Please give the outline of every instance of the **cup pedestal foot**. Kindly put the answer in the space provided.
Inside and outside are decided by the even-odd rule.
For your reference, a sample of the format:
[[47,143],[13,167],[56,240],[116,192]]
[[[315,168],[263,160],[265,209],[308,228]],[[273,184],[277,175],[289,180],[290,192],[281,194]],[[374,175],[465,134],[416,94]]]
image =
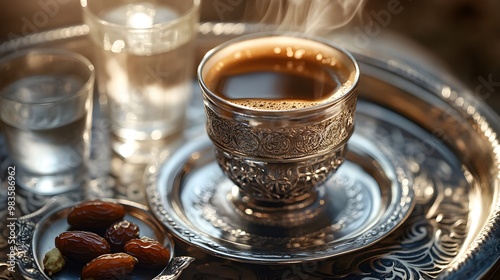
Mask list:
[[253,199],[246,196],[241,192],[237,186],[234,186],[232,190],[229,198],[234,205],[237,213],[244,219],[251,223],[268,226],[288,228],[300,226],[310,222],[323,213],[327,203],[324,199],[324,189],[320,187],[316,190],[292,202],[271,202]]

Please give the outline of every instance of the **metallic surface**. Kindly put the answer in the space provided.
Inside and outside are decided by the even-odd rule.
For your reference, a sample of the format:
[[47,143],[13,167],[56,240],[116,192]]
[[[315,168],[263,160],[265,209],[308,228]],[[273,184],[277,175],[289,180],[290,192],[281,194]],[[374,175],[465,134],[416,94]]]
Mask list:
[[[500,132],[500,120],[477,96],[445,73],[418,66],[411,58],[409,63],[380,55],[375,51],[360,51],[348,48],[355,54],[363,74],[360,84],[360,96],[363,102],[357,110],[367,115],[356,119],[366,123],[365,132],[397,151],[408,164],[414,178],[415,206],[408,219],[395,231],[379,242],[362,250],[331,259],[286,265],[270,266],[229,261],[209,255],[180,240],[176,241],[176,253],[194,255],[196,259],[179,279],[279,279],[295,277],[301,279],[359,279],[367,277],[378,279],[475,279],[492,276],[500,256],[500,154],[498,136]],[[140,175],[144,167],[128,164],[110,154],[106,145],[106,123],[98,118],[93,128],[96,135],[104,136],[95,142],[94,171],[96,178],[85,192],[86,197],[124,197],[145,203]],[[64,35],[65,40],[44,40],[43,46],[55,45],[77,51],[90,56],[85,32],[79,34],[67,33],[72,30],[83,31],[81,26],[54,30],[51,34]],[[199,39],[200,55],[232,34],[240,34],[246,31],[243,24],[211,24],[204,27],[219,26],[218,30],[236,30],[236,33],[227,32],[214,34],[209,30]],[[185,139],[190,139],[199,132],[203,114],[201,100],[194,100]],[[39,208],[44,204],[43,197],[28,194],[17,198],[20,211]],[[9,165],[4,146],[0,146],[2,171]],[[10,250],[7,241],[8,232],[4,231],[0,245],[2,252]],[[109,176],[109,160],[121,170],[118,175]],[[3,258],[2,279],[13,279]],[[0,222],[5,229],[7,221],[4,217]],[[7,209],[2,209],[1,216],[7,217]]]
[[178,279],[184,269],[188,267],[190,263],[194,261],[194,258],[187,256],[182,256],[180,257],[174,257],[160,274],[154,277],[152,280],[173,280]]

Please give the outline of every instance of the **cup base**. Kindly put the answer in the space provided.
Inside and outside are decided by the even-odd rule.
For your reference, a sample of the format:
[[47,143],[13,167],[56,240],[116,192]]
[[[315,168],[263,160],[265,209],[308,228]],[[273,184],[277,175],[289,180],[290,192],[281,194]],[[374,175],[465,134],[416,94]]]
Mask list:
[[236,186],[231,192],[231,199],[237,211],[243,219],[263,225],[284,227],[302,225],[305,221],[309,221],[323,213],[325,206],[323,184],[330,178],[343,163],[348,144],[343,144],[334,150],[321,154],[295,160],[287,160],[268,162],[233,155],[219,148],[215,148],[215,157],[219,166],[224,173]]
[[270,205],[262,205],[257,202],[253,202],[246,196],[241,193],[239,187],[233,186],[229,200],[234,204],[237,214],[249,222],[263,226],[282,227],[284,228],[301,226],[312,221],[328,212],[328,206],[325,202],[325,190],[320,185],[316,191],[312,192],[302,200],[298,201],[293,204],[280,205],[276,204]]

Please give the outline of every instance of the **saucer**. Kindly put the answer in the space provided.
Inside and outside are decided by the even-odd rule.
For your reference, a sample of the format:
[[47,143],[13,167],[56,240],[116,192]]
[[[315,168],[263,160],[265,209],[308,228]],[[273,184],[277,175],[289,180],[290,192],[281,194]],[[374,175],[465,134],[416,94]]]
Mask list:
[[159,164],[148,166],[146,173],[147,197],[153,214],[178,238],[211,254],[233,260],[254,263],[270,263],[279,264],[324,259],[361,249],[382,239],[399,226],[408,216],[414,204],[414,196],[411,177],[402,163],[385,147],[376,145],[372,141],[354,133],[348,143],[348,150],[346,160],[332,177],[320,189],[324,205],[321,214],[302,224],[289,227],[265,225],[248,220],[240,213],[236,211],[232,197],[236,187],[222,172],[214,158],[213,145],[207,136],[192,140],[181,147],[167,159]]

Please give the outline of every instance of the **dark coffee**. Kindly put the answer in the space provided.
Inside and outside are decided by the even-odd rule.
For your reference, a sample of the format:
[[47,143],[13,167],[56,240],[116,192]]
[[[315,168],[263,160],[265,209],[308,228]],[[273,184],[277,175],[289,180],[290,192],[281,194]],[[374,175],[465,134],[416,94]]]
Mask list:
[[[339,90],[348,76],[333,58],[325,58],[320,54],[311,51],[308,56],[304,50],[293,51],[290,47],[288,50],[275,49],[267,52],[263,50],[252,50],[251,55],[243,52],[228,57],[212,69],[210,77],[207,81],[208,87],[217,95],[228,101],[256,109],[269,110],[286,110],[310,107],[332,98]],[[296,54],[300,51],[300,56]]]

